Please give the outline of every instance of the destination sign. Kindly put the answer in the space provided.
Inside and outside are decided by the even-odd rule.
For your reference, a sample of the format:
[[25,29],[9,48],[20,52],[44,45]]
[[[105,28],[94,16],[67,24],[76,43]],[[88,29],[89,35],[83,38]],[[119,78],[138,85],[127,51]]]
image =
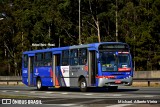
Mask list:
[[99,50],[113,49],[117,49],[115,50],[119,49],[117,50],[121,49],[125,49],[126,50],[127,48],[127,51],[129,47],[127,46],[129,45],[123,44],[102,44],[99,46]]

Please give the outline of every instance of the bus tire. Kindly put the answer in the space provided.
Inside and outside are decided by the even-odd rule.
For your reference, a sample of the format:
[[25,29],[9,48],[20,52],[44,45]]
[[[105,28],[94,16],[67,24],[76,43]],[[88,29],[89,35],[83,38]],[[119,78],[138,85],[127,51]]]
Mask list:
[[87,90],[87,83],[85,79],[86,78],[82,78],[79,82],[80,84],[80,88],[81,92],[86,92]]
[[109,86],[108,89],[108,91],[113,92],[113,91],[117,91],[118,87],[119,86]]
[[37,89],[38,90],[40,91],[43,90],[42,83],[40,78],[38,78],[36,83]]

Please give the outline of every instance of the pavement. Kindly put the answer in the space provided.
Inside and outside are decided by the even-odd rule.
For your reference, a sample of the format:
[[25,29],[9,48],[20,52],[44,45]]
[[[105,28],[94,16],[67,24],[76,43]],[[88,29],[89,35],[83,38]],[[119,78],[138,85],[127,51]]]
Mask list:
[[[138,107],[136,106],[145,107],[151,107],[149,106],[156,107],[160,107],[160,87],[139,87],[125,86],[119,87],[117,91],[111,92],[110,92],[105,88],[93,88],[88,91],[90,92],[81,92],[78,88],[64,89],[60,89],[50,88],[46,91],[38,91],[37,92],[36,87],[18,86],[6,86],[1,85],[0,87],[0,101],[1,107],[5,107],[12,106],[9,104],[2,104],[2,99],[7,99],[11,100],[11,103],[13,107],[15,106],[16,107],[20,106],[21,107],[22,101],[24,104],[25,100],[27,103],[22,105],[24,106],[23,107],[27,106],[28,107],[28,102],[29,102],[29,106],[34,107],[36,106],[41,107],[47,106],[58,107]],[[4,98],[4,96],[13,96],[17,96],[17,98],[9,97]],[[33,104],[30,103],[31,101]],[[36,103],[37,100],[37,105]]]

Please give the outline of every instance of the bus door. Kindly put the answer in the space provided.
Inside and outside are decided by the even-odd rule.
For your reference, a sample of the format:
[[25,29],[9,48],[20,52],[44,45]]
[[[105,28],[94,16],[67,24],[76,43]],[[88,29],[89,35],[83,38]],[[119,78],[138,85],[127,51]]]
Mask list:
[[60,88],[60,83],[59,85],[61,77],[60,74],[60,54],[53,54],[53,85],[58,88],[59,86]]
[[33,81],[34,83],[33,79],[34,67],[34,56],[30,55],[32,56],[29,55],[28,60],[28,86],[33,86],[34,85]]
[[96,82],[96,78],[95,77],[97,73],[97,66],[96,53],[95,51],[89,51],[89,85],[91,86],[95,84]]

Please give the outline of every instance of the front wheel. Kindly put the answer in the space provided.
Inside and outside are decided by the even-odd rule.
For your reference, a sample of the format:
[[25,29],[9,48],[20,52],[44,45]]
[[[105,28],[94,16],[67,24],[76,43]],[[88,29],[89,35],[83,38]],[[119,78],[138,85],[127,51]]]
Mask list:
[[87,90],[87,83],[85,79],[86,78],[82,78],[80,81],[80,88],[81,92],[86,92]]

